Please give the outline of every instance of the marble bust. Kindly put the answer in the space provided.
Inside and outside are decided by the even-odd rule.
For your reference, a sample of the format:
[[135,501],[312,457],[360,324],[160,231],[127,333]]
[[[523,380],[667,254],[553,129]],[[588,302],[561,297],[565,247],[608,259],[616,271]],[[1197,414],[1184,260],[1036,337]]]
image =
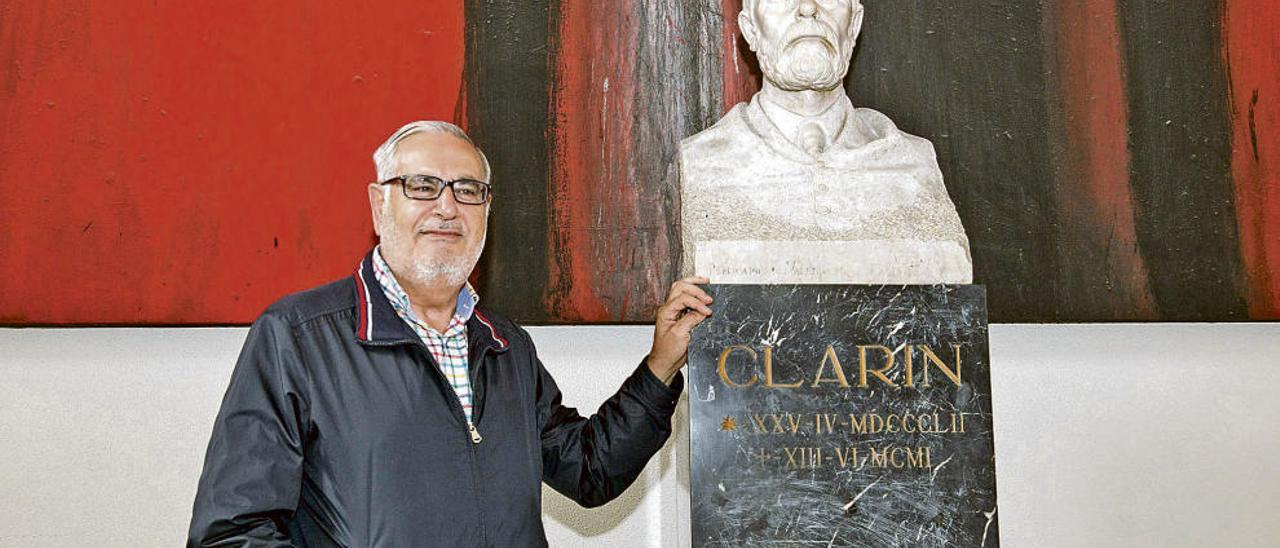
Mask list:
[[681,191],[682,272],[708,276],[717,283],[795,283],[896,284],[972,283],[972,268],[968,239],[944,185],[931,142],[899,130],[888,117],[872,109],[854,107],[842,85],[865,13],[859,0],[746,0],[738,21],[743,35],[758,58],[764,77],[763,89],[747,103],[739,104],[708,129],[682,141],[677,159]]

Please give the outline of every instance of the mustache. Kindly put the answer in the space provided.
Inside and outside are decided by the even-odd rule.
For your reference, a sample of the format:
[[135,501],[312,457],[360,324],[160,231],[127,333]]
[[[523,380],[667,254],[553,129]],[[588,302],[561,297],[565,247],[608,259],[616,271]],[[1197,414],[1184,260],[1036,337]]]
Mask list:
[[815,19],[807,19],[795,22],[788,27],[781,42],[784,48],[791,45],[800,40],[810,38],[817,38],[821,40],[831,49],[835,51],[837,41],[835,29],[823,21]]
[[443,221],[439,222],[426,222],[416,227],[415,230],[420,233],[431,231],[440,231],[455,232],[460,234],[464,233],[463,224],[456,222]]

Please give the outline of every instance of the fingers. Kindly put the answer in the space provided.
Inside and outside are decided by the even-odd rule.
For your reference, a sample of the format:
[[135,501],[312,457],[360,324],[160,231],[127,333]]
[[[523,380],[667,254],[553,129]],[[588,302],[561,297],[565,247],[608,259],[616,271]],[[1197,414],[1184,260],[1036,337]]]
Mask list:
[[688,336],[696,326],[709,317],[709,314],[705,314],[698,312],[692,312],[686,314],[678,319],[675,323],[672,329],[676,332],[683,336]]
[[674,321],[680,318],[682,313],[688,310],[694,311],[704,316],[709,316],[713,313],[705,301],[690,293],[681,293],[670,300],[659,310],[659,320]]
[[687,353],[692,331],[697,325],[713,314],[709,306],[714,300],[696,284],[706,284],[710,281],[704,277],[688,277],[673,283],[666,302],[658,309],[656,321],[653,348],[649,357],[662,365],[658,369],[666,374],[658,377],[668,380],[687,359]]
[[667,297],[668,302],[679,293],[692,291],[701,298],[705,296],[704,302],[709,304],[711,300],[709,296],[700,288],[696,286],[700,284],[704,285],[709,283],[709,279],[705,277],[695,276],[684,278],[673,283]]

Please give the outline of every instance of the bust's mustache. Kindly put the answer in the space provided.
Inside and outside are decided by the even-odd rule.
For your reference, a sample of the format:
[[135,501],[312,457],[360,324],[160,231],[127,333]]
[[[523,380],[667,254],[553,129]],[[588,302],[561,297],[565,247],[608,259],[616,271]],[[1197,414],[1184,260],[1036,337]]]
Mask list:
[[834,29],[824,22],[817,20],[812,19],[799,21],[790,25],[780,41],[781,49],[786,49],[803,40],[810,39],[820,39],[824,45],[832,51],[836,50],[837,37]]

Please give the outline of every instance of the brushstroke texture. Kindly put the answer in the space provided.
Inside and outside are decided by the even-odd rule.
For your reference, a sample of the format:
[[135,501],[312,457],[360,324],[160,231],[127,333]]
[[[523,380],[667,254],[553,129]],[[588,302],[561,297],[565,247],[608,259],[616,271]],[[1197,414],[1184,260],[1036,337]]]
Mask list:
[[[394,128],[414,118],[452,119],[464,125],[492,159],[495,189],[488,246],[474,280],[486,302],[530,323],[646,321],[676,272],[680,226],[673,159],[679,140],[704,129],[759,88],[761,75],[736,26],[741,0],[660,0],[606,4],[581,0],[465,0],[459,3],[394,2],[385,9],[357,11],[285,0],[236,11],[202,0],[177,5],[54,0],[0,5],[0,274],[0,324],[246,324],[277,297],[343,276],[373,241],[363,187],[373,177],[369,153]],[[865,0],[867,20],[846,86],[855,104],[883,111],[907,131],[930,139],[970,239],[978,283],[988,284],[992,320],[1004,322],[1159,320],[1213,321],[1280,318],[1280,119],[1280,8],[1269,0],[1083,0],[952,2],[937,0]]]
[[1059,237],[1048,129],[1040,4],[1033,2],[949,2],[922,0],[866,0],[866,21],[846,87],[855,106],[875,108],[889,116],[903,130],[932,141],[946,184],[968,234],[975,267],[975,283],[988,284],[990,309],[996,321],[1056,321],[1062,319],[1049,281],[1056,281],[1060,268],[1055,250]]
[[1232,123],[1232,154],[1231,158],[1240,253],[1243,258],[1250,318],[1280,320],[1280,139],[1276,136],[1280,125],[1280,29],[1280,5],[1268,0],[1226,0],[1223,25],[1225,53],[1230,79],[1230,111]]
[[681,138],[708,126],[720,114],[719,11],[706,0],[663,0],[604,10],[588,0],[562,0],[554,14],[557,30],[551,52],[555,68],[551,110],[550,247],[545,305],[557,321],[651,321],[655,306],[663,299],[674,274],[671,203],[675,184],[665,173]]
[[450,118],[463,64],[463,12],[451,3],[402,2],[397,10],[353,10],[339,4],[305,5],[295,0],[252,4],[252,9],[230,9],[218,2],[100,2],[53,0],[45,2],[7,2],[0,5],[0,274],[0,324],[221,324],[250,322],[268,304],[286,294],[348,275],[373,240],[365,187],[375,176],[370,153],[397,126],[415,118]]
[[1225,67],[1220,48],[1221,3],[1216,0],[1177,2],[1166,0],[1119,0],[1117,4],[1126,58],[1130,126],[1129,147],[1132,158],[1131,186],[1137,207],[1136,234],[1144,262],[1150,273],[1151,289],[1162,320],[1237,320],[1247,318],[1231,176],[1231,133]]
[[1048,68],[1053,79],[1049,87],[1050,119],[1054,130],[1056,175],[1055,195],[1058,205],[1061,238],[1056,250],[1060,267],[1054,287],[1059,316],[1074,320],[1149,320],[1157,317],[1136,235],[1134,203],[1129,184],[1130,157],[1127,144],[1128,120],[1124,68],[1115,0],[1088,0],[1080,2],[1063,2],[1046,8],[1044,29],[1047,44]]
[[546,50],[550,31],[549,7],[547,1],[510,1],[468,0],[464,2],[467,29],[465,78],[466,123],[472,138],[485,150],[493,170],[494,202],[490,215],[490,232],[476,279],[484,301],[519,319],[537,319],[545,316],[541,293],[549,277],[545,259],[549,249],[545,236],[549,222],[547,174],[549,170],[547,143],[550,81]]

